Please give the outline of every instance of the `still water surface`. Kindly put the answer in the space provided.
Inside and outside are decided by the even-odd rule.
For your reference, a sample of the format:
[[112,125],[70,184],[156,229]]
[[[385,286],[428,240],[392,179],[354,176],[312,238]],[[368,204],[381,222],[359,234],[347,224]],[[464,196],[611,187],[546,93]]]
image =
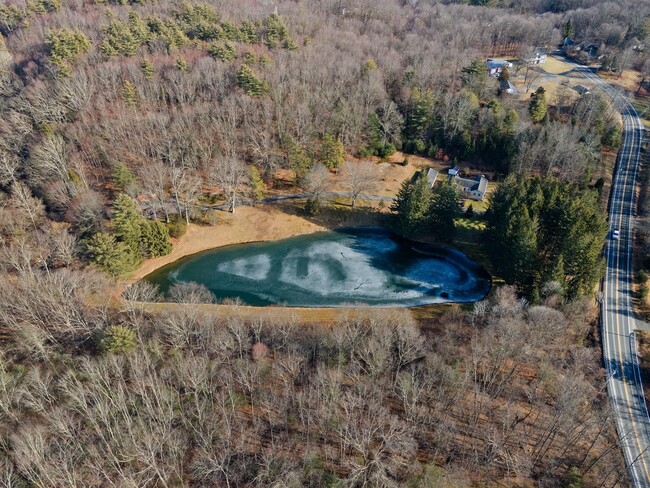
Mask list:
[[204,285],[219,299],[239,297],[247,305],[276,305],[311,307],[334,307],[356,304],[368,306],[412,306],[446,302],[472,302],[482,299],[490,290],[491,278],[483,268],[463,254],[452,249],[420,243],[400,238],[382,228],[343,228],[333,232],[322,232],[275,241],[235,245],[218,248],[181,259],[148,275],[145,279],[159,286],[164,293],[175,283],[196,282]]

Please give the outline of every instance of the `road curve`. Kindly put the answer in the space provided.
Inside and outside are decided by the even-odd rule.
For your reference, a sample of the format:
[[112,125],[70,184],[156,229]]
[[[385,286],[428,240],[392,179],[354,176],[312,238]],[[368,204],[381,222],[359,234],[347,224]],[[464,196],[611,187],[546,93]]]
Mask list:
[[629,101],[614,88],[597,77],[590,68],[574,64],[575,70],[602,88],[611,98],[615,107],[621,114],[624,124],[624,137],[619,153],[610,198],[609,220],[611,229],[619,229],[620,237],[617,241],[609,235],[605,250],[607,263],[606,273],[603,283],[603,298],[601,306],[603,355],[608,376],[607,387],[610,400],[616,414],[618,434],[631,480],[635,487],[650,488],[650,420],[643,390],[636,345],[635,322],[632,300],[633,271],[632,267],[633,219],[635,204],[635,192],[637,172],[645,129],[635,109]]

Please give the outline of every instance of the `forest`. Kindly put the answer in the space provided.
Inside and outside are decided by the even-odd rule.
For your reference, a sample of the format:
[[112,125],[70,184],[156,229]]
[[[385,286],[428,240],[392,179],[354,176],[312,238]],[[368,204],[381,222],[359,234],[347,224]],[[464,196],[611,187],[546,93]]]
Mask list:
[[[621,126],[607,98],[597,93],[565,104],[539,89],[524,104],[499,93],[499,80],[485,74],[487,57],[521,58],[538,46],[554,51],[568,33],[578,42],[597,44],[614,70],[650,68],[643,46],[650,38],[650,1],[576,0],[285,0],[275,1],[6,0],[0,4],[0,441],[2,485],[21,487],[96,486],[470,486],[494,481],[525,486],[627,486],[628,481],[605,392],[592,292],[603,266],[599,252],[606,231],[597,178],[602,152],[617,150]],[[448,307],[430,319],[415,319],[408,313],[363,313],[329,326],[288,320],[250,321],[233,312],[217,318],[194,305],[210,300],[195,289],[178,290],[177,305],[160,315],[141,305],[163,299],[144,284],[127,288],[123,298],[109,305],[100,300],[146,259],[168,254],[189,223],[213,226],[214,205],[234,213],[240,204],[261,201],[266,191],[307,191],[309,212],[318,212],[328,178],[335,173],[350,184],[353,204],[372,178],[372,164],[350,165],[351,158],[382,160],[396,152],[480,167],[501,183],[486,214],[485,250],[493,255],[492,264],[507,284],[473,307]],[[459,196],[446,185],[428,193],[405,182],[392,209],[398,232],[453,243]]]

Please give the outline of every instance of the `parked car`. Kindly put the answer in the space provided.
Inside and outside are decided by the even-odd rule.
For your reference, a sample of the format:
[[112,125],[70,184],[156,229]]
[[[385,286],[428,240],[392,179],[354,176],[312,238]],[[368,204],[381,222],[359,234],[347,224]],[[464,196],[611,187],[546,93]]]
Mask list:
[[619,239],[620,235],[619,231],[618,229],[614,229],[612,232],[612,236],[611,234],[612,239],[617,240]]

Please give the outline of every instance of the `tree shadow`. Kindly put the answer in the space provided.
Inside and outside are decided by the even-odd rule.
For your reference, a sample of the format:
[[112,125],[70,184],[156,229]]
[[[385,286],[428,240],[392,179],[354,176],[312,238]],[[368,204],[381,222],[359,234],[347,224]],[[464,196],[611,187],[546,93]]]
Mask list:
[[368,207],[358,205],[354,207],[348,204],[343,204],[335,202],[323,202],[321,209],[318,213],[313,214],[305,210],[305,201],[301,200],[293,200],[273,203],[273,206],[288,215],[297,216],[317,225],[331,229],[339,227],[368,226],[376,226],[390,228],[392,223],[393,219],[391,214],[376,207]]

